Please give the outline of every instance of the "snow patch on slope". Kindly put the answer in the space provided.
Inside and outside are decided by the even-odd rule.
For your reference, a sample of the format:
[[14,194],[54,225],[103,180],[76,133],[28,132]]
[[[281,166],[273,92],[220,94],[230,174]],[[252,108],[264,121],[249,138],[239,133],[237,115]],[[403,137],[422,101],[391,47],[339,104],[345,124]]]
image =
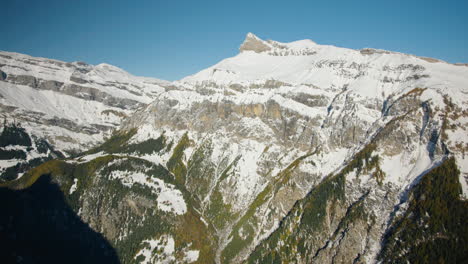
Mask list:
[[131,187],[135,184],[139,184],[147,186],[151,188],[152,192],[156,194],[157,196],[158,209],[165,212],[171,212],[175,214],[180,215],[187,213],[187,206],[180,190],[176,189],[174,185],[166,183],[162,180],[154,177],[149,176],[141,172],[123,171],[115,170],[110,173],[110,179],[119,179],[124,186]]
[[78,184],[77,186],[78,180],[79,179],[75,178],[74,181],[73,185],[70,187],[69,193],[70,195],[74,193],[76,191]]
[[173,254],[175,250],[175,244],[174,240],[171,236],[167,235],[163,235],[158,239],[152,239],[141,241],[144,247],[136,254],[134,259],[136,259],[140,256],[143,256],[144,258],[141,263],[145,264],[158,263],[172,263],[176,260]]

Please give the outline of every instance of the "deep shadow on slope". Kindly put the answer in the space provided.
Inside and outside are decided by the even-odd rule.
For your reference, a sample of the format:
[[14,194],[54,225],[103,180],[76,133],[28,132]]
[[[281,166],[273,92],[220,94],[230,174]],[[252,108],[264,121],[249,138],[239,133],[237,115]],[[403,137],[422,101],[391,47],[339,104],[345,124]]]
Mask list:
[[52,182],[50,176],[44,174],[29,188],[22,190],[16,191],[5,188],[0,188],[0,263],[120,263],[117,254],[106,239],[100,234],[91,229],[67,204],[58,185]]

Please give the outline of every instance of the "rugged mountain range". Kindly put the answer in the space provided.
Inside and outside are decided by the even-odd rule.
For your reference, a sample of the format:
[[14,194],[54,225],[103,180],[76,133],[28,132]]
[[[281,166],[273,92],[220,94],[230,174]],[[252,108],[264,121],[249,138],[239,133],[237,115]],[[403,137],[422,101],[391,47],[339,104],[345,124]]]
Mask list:
[[[465,152],[468,148],[468,67],[400,53],[370,49],[356,50],[320,45],[308,40],[285,43],[262,40],[249,32],[240,49],[240,53],[198,73],[173,83],[133,76],[110,65],[92,66],[80,63],[66,63],[11,53],[1,53],[1,104],[5,117],[21,122],[21,126],[4,124],[3,134],[10,131],[49,142],[48,154],[62,151],[65,157],[46,162],[2,185],[19,193],[34,188],[36,180],[48,175],[64,194],[65,204],[96,232],[102,234],[122,263],[346,263],[461,262],[467,258],[468,162]],[[28,147],[11,139],[6,133],[2,151],[21,151]],[[83,153],[68,157],[71,148]],[[23,252],[28,260],[38,252]],[[112,129],[117,128],[108,139],[99,144]],[[10,164],[20,160],[8,154]],[[68,136],[76,141],[62,140]],[[0,219],[4,225],[9,219]]]
[[[36,58],[22,54],[7,52],[0,52],[0,116],[6,123],[21,127],[18,133],[30,133],[35,139],[24,142],[17,147],[0,145],[0,151],[4,156],[0,162],[3,179],[10,179],[19,173],[23,173],[42,161],[57,157],[69,156],[83,151],[103,142],[120,124],[122,120],[130,115],[137,109],[144,106],[154,100],[158,94],[172,87],[169,82],[152,78],[136,77],[112,65],[102,64],[95,66],[80,62],[67,63],[43,58]],[[46,145],[54,148],[55,154],[51,155],[45,151],[37,150],[36,146],[39,139]]]
[[23,123],[25,128],[46,139],[59,150],[66,153],[80,151],[102,142],[104,137],[110,135],[111,130],[119,126],[122,119],[132,114],[134,110],[153,101],[157,94],[165,90],[163,87],[170,86],[169,82],[152,78],[136,77],[114,66],[106,64],[100,64],[95,66],[80,62],[67,63],[55,60],[33,57],[21,54],[8,52],[0,52],[0,111],[2,117],[6,118],[11,122]]

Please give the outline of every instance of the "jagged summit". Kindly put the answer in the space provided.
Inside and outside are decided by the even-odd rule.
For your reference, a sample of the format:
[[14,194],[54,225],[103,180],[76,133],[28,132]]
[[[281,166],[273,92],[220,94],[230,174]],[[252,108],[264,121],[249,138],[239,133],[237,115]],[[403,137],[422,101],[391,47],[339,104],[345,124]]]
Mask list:
[[[468,68],[438,61],[406,54],[373,49],[356,50],[328,45],[317,44],[310,40],[304,40],[287,43],[282,43],[270,40],[263,40],[249,32],[240,48],[241,52],[233,57],[225,59],[216,64],[190,76],[184,78],[179,82],[191,85],[203,85],[214,84],[218,87],[236,85],[240,85],[244,88],[259,85],[264,85],[268,80],[272,80],[293,85],[306,84],[321,88],[321,90],[334,89],[340,90],[346,87],[364,97],[377,98],[381,99],[404,90],[408,91],[416,87],[438,87],[438,89],[450,89],[452,93],[461,94],[463,80],[468,76]],[[454,100],[460,100],[458,96],[454,96]],[[445,83],[442,88],[440,83]]]
[[307,50],[317,45],[316,43],[308,39],[302,40],[286,43],[282,43],[277,41],[271,40],[263,40],[254,34],[249,32],[240,47],[240,52],[249,51],[253,51],[257,53],[260,53],[268,51],[272,55],[277,54],[282,51],[289,50],[297,52],[303,50]]
[[253,33],[252,32],[248,32],[250,33],[247,33],[246,38],[253,38],[261,40],[260,38]]
[[253,51],[257,53],[268,51],[272,49],[270,45],[269,45],[264,41],[262,40],[252,33],[249,32],[246,37],[244,41],[240,47],[240,52],[247,51]]

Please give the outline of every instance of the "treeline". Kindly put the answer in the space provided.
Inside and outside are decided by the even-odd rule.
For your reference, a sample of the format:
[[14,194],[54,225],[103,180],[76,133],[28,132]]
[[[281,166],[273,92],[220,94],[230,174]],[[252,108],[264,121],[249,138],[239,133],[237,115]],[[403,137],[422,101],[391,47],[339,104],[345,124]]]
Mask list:
[[422,177],[420,181],[411,192],[409,206],[403,216],[395,220],[392,227],[384,238],[384,247],[379,257],[382,263],[465,263],[468,258],[468,226],[466,220],[468,216],[468,202],[460,198],[462,190],[459,181],[459,171],[454,158],[450,157],[441,165]]

